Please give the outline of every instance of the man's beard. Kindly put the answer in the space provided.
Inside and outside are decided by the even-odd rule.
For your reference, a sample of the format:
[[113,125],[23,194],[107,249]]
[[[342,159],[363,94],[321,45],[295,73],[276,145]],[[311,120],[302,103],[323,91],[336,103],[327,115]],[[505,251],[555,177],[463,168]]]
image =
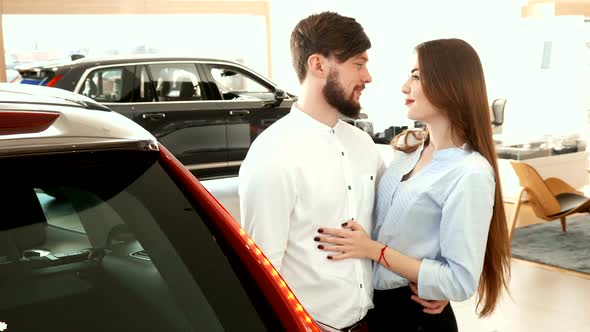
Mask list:
[[337,110],[342,115],[353,118],[358,118],[361,108],[360,103],[353,100],[354,89],[349,98],[346,98],[344,89],[338,81],[338,70],[330,70],[326,83],[322,90],[324,96],[327,102]]

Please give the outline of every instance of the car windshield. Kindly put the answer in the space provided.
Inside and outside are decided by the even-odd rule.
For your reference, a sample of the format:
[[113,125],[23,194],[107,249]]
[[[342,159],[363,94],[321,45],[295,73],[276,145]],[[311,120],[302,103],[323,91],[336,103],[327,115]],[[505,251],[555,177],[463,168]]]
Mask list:
[[201,219],[196,207],[169,176],[158,160],[158,152],[111,150],[65,154],[0,157],[0,178],[3,188],[0,198],[0,321],[6,323],[8,331],[255,331],[276,330],[276,318],[271,317],[247,284],[248,278],[235,271],[240,266],[220,247],[224,242],[212,236],[206,221]]
[[263,85],[249,76],[235,69],[223,68],[212,68],[211,73],[221,93],[224,100],[272,100],[274,97],[273,92],[267,87]]

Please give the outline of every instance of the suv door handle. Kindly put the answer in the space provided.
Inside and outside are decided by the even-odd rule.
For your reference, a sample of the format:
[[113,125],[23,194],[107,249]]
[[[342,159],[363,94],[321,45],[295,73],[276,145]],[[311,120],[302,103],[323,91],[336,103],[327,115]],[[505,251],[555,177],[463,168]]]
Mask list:
[[165,118],[166,117],[165,113],[146,113],[142,114],[142,116],[143,119],[157,120],[161,120]]
[[249,115],[250,113],[250,111],[248,110],[233,110],[229,111],[229,114],[232,115]]

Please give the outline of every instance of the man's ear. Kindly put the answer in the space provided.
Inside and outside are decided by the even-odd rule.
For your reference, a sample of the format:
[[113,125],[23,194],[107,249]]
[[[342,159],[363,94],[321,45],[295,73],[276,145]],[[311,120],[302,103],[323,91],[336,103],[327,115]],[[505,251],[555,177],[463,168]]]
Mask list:
[[309,56],[307,60],[308,70],[308,74],[318,78],[325,78],[329,70],[328,65],[328,59],[322,55],[317,53]]

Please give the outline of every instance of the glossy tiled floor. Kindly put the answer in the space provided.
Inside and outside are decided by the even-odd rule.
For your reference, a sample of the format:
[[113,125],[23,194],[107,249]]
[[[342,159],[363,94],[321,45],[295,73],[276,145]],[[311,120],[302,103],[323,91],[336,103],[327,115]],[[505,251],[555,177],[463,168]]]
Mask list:
[[[460,331],[503,332],[514,332],[529,331],[542,332],[546,331],[575,332],[590,331],[590,276],[578,275],[556,269],[518,260],[512,260],[512,278],[510,284],[511,297],[505,296],[496,310],[489,318],[479,319],[475,313],[475,298],[462,303],[453,303],[453,307],[457,317]],[[522,210],[517,226],[533,223],[540,222],[532,213],[529,208],[525,206]],[[512,216],[512,204],[507,204],[507,215]]]

